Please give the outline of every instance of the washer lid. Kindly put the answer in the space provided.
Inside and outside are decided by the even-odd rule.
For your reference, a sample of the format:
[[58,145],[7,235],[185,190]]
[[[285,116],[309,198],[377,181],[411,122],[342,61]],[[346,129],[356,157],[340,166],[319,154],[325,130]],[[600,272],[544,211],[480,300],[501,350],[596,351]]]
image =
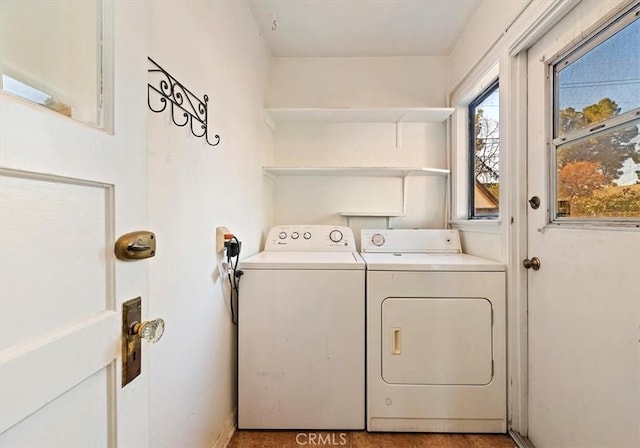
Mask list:
[[263,251],[240,262],[239,267],[244,270],[258,269],[263,270],[285,269],[290,270],[365,270],[365,263],[357,252],[313,252],[291,251]]
[[415,253],[364,253],[361,254],[367,265],[367,269],[371,271],[451,271],[455,272],[474,271],[504,271],[505,267],[502,263],[466,254],[437,254]]

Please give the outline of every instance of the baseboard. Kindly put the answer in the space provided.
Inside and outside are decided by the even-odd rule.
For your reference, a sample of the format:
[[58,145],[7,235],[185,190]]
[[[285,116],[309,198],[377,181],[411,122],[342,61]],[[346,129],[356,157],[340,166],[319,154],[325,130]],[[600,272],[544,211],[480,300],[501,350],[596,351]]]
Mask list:
[[225,422],[221,431],[212,448],[225,448],[230,441],[236,430],[237,413],[237,409],[234,410],[229,417]]

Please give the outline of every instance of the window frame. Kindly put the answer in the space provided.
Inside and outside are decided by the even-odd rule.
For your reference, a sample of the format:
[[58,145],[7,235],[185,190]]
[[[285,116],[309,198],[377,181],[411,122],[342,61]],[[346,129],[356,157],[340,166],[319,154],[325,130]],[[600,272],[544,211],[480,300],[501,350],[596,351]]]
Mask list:
[[549,99],[547,109],[549,158],[548,169],[548,196],[549,200],[548,223],[555,225],[581,226],[588,225],[607,225],[639,227],[640,218],[608,217],[584,217],[576,218],[560,216],[558,204],[558,188],[557,159],[558,149],[591,138],[597,137],[617,128],[633,125],[640,117],[640,107],[636,108],[589,126],[560,135],[559,130],[559,74],[563,68],[569,65],[588,53],[635,21],[639,19],[640,5],[636,4],[622,12],[583,38],[574,42],[567,48],[554,57],[550,58],[547,64],[547,86]]
[[[498,197],[498,212],[494,214],[476,215],[475,198],[476,171],[475,162],[475,143],[476,139],[475,132],[475,111],[480,104],[497,90],[499,91],[499,76],[488,84],[488,86],[477,95],[469,102],[466,109],[467,113],[467,142],[466,146],[467,152],[467,218],[470,220],[498,220],[500,213],[499,208],[500,200]],[[500,144],[498,144],[498,157],[500,157]],[[498,129],[500,129],[500,121],[498,121]]]

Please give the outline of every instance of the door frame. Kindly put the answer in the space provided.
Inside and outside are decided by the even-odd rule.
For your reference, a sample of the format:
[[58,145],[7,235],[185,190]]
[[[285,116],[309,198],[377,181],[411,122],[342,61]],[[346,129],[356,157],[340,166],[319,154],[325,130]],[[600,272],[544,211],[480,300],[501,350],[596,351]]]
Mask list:
[[[527,216],[527,126],[528,112],[527,89],[527,51],[580,2],[557,0],[551,3],[531,2],[514,21],[506,32],[504,46],[500,58],[500,71],[506,79],[501,79],[501,88],[507,99],[506,109],[509,117],[507,125],[502,133],[506,135],[500,153],[505,155],[508,177],[509,190],[507,207],[501,220],[505,223],[503,235],[504,256],[508,263],[507,278],[507,340],[508,398],[507,407],[508,431],[520,446],[531,446],[526,438],[528,430],[528,315],[527,274],[520,264],[528,253],[527,240],[528,233]],[[510,29],[521,30],[510,36]]]
[[[528,133],[527,66],[528,62],[527,51],[583,0],[571,1],[557,0],[549,5],[532,4],[515,20],[512,28],[525,30],[508,38],[506,45],[507,51],[502,55],[500,64],[505,67],[510,88],[508,108],[510,117],[507,130],[511,150],[507,162],[510,175],[510,181],[508,229],[503,237],[506,244],[509,269],[507,273],[508,321],[508,424],[509,432],[520,447],[534,447],[528,439],[528,374],[529,364],[528,341],[528,289],[527,272],[520,263],[528,256],[528,232],[536,230],[528,228],[528,194],[527,187],[528,169],[527,162],[528,152],[527,139]],[[585,29],[584,34],[590,34],[629,7],[636,0],[621,0],[610,12]],[[549,195],[548,187],[544,194]]]

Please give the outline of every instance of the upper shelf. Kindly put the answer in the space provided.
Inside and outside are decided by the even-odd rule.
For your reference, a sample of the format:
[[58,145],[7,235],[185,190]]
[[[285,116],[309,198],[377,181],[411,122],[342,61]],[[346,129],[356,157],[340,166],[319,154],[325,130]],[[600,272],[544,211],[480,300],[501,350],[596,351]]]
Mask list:
[[446,177],[450,171],[446,169],[421,167],[293,167],[271,166],[269,167],[263,167],[264,173],[274,176],[368,176],[391,177],[424,176],[437,176]]
[[265,111],[268,117],[275,123],[299,123],[303,122],[316,123],[378,122],[382,123],[421,122],[432,122],[437,123],[442,122],[454,112],[454,108],[436,107],[411,107],[409,108],[266,108]]

